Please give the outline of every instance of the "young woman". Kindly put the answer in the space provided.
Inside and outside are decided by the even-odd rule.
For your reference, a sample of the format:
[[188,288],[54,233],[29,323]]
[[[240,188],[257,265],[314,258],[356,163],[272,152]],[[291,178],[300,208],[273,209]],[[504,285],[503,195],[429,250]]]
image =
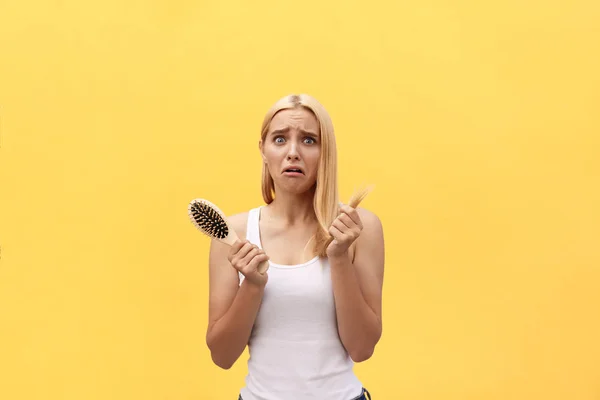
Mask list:
[[[333,125],[327,112],[315,99],[306,95],[291,95],[281,99],[269,110],[264,119],[259,147],[263,159],[262,192],[266,204],[229,218],[241,240],[231,247],[212,241],[208,266],[210,273],[209,321],[206,340],[215,364],[225,369],[230,368],[249,345],[248,373],[239,400],[334,400],[371,399],[353,370],[354,363],[369,360],[382,333],[381,307],[384,264],[384,243],[382,226],[377,216],[370,211],[341,204],[338,199],[336,146]],[[256,268],[264,260],[269,260],[269,269],[262,275]]]

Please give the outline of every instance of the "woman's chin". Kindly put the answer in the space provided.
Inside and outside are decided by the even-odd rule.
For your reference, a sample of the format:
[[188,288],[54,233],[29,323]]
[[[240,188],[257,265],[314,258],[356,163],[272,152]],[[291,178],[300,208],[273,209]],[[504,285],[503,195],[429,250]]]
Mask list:
[[276,192],[284,192],[291,195],[296,195],[298,196],[308,194],[310,191],[311,195],[314,191],[315,185],[314,181],[312,184],[307,182],[280,182],[276,187]]

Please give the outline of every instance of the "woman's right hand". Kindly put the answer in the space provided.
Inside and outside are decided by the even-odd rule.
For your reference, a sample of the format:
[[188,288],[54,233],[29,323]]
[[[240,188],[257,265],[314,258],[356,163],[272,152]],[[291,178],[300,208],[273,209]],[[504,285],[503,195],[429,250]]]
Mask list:
[[238,271],[243,274],[245,278],[248,282],[260,287],[264,287],[267,283],[268,277],[267,273],[262,274],[257,270],[260,263],[269,259],[262,249],[246,240],[242,241],[238,240],[232,245],[228,255],[228,259],[232,266]]

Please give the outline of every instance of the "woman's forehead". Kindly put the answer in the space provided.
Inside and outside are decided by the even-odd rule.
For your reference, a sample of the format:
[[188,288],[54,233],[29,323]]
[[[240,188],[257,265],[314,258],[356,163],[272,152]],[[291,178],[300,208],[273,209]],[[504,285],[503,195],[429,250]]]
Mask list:
[[273,118],[270,125],[270,131],[287,129],[291,128],[305,131],[317,134],[319,133],[319,124],[317,119],[312,112],[303,108],[298,108],[296,109],[289,109],[278,112]]

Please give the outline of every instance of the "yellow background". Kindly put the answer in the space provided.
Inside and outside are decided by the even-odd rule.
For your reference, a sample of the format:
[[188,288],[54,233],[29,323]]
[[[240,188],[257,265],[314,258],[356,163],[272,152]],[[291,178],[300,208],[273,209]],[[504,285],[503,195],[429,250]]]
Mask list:
[[229,372],[213,367],[204,340],[207,317],[207,239],[194,229],[185,214],[189,199],[206,196],[230,215],[260,205],[260,158],[256,147],[262,116],[276,99],[291,92],[307,92],[318,98],[331,113],[336,127],[340,154],[340,192],[346,200],[355,186],[368,181],[377,187],[363,205],[379,214],[385,227],[387,258],[384,293],[384,335],[373,358],[355,368],[376,399],[445,400],[598,400],[600,395],[600,8],[596,1],[455,1],[433,0],[401,2],[311,1],[6,1],[0,1],[0,400],[132,400],[235,399],[244,380],[246,353]]

